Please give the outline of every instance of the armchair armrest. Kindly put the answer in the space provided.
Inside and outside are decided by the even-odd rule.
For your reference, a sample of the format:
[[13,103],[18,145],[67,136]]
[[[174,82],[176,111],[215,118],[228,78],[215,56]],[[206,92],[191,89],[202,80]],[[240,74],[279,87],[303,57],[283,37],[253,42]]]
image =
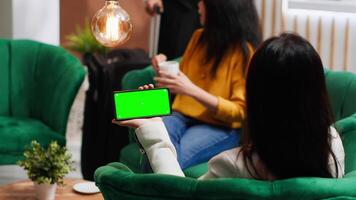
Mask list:
[[345,152],[345,172],[346,174],[354,170],[356,170],[356,154],[355,156],[356,148],[356,114],[354,114],[354,115],[338,121],[335,123],[335,127],[336,127],[341,137],[343,144]]
[[353,130],[356,130],[356,113],[352,115],[351,116],[340,120],[335,123],[335,127],[342,136],[343,134]]
[[356,196],[356,171],[351,172],[344,178],[339,179],[331,178],[323,178],[307,177],[295,178],[271,181],[264,181],[251,179],[235,178],[223,178],[211,180],[199,180],[191,178],[159,174],[138,174],[128,171],[127,167],[119,163],[115,163],[99,168],[95,173],[95,181],[106,200],[122,199],[127,200],[135,200],[140,199],[151,200],[158,199],[156,200],[168,199],[175,200],[218,199],[222,200],[241,199],[338,199],[354,199]]

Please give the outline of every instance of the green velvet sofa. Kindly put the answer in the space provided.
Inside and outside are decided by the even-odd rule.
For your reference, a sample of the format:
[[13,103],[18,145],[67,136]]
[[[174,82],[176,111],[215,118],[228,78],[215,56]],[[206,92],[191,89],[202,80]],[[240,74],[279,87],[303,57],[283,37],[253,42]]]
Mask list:
[[[326,70],[325,72],[328,90],[330,96],[332,108],[337,121],[335,125],[341,135],[346,154],[345,163],[345,177],[341,179],[309,178],[297,178],[275,181],[262,181],[247,179],[241,179],[235,178],[198,181],[193,177],[198,177],[207,171],[207,164],[205,163],[192,167],[184,171],[187,176],[192,178],[184,178],[167,175],[147,174],[142,174],[140,162],[142,158],[136,143],[131,143],[121,151],[120,163],[112,163],[97,169],[95,173],[95,182],[102,192],[105,199],[109,200],[114,199],[134,200],[163,199],[217,199],[221,200],[244,199],[356,199],[356,83],[356,75],[348,72],[335,72]],[[123,84],[126,89],[132,89],[144,84],[151,83],[154,73],[149,66],[148,68],[130,72],[123,78]]]
[[65,145],[65,136],[68,116],[71,106],[85,76],[85,70],[78,59],[67,52],[62,48],[29,40],[10,40],[0,39],[0,144],[0,165],[11,164],[15,164],[22,156],[25,146],[35,139],[45,146],[52,140],[58,141],[61,145]]

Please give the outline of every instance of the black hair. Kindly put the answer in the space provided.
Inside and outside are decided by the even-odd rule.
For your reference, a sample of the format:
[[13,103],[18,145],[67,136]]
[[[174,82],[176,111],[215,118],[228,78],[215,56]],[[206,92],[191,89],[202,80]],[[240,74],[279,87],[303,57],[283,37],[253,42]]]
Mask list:
[[[331,142],[330,127],[333,122],[333,117],[328,98],[322,62],[319,55],[308,41],[295,34],[282,34],[281,36],[268,39],[257,49],[251,60],[247,75],[246,86],[246,100],[247,114],[245,132],[243,138],[242,149],[245,165],[252,166],[254,171],[257,172],[251,156],[256,153],[269,172],[278,179],[297,177],[333,177],[328,166],[330,154],[335,161],[336,173],[338,174],[337,162],[331,148]],[[256,178],[262,178],[258,173]]]
[[205,63],[213,63],[211,70],[211,73],[214,77],[221,61],[228,52],[238,49],[242,51],[243,57],[243,71],[245,71],[247,65],[250,57],[249,45],[255,49],[261,41],[261,35],[258,16],[254,1],[250,0],[203,0],[206,10],[206,17],[203,32],[199,40],[199,44],[206,47],[206,58]]

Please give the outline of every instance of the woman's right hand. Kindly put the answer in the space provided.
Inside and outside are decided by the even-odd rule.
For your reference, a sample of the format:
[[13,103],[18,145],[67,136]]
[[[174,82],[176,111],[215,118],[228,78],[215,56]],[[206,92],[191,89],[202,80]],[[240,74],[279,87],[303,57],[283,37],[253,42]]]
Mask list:
[[[122,126],[130,127],[133,128],[137,128],[146,123],[151,122],[158,122],[163,120],[159,117],[155,117],[153,118],[147,118],[135,119],[122,121],[118,121],[114,119],[113,118],[112,123]],[[155,87],[154,86],[153,84],[148,84],[150,85],[145,85],[138,88],[141,90],[151,89]]]
[[155,11],[155,7],[158,7],[159,8],[161,13],[163,12],[163,5],[162,0],[146,0],[146,11],[152,16],[154,16],[156,14]]
[[157,55],[152,57],[151,61],[152,63],[153,68],[157,75],[158,75],[159,69],[159,63],[164,62],[168,59],[167,58],[164,54],[159,54]]

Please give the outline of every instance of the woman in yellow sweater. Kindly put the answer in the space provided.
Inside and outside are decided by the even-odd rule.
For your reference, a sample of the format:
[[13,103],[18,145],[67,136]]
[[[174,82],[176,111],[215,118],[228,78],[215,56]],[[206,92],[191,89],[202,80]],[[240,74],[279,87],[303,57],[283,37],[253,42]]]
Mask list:
[[254,2],[250,0],[202,0],[198,3],[199,8],[200,20],[204,28],[196,31],[193,35],[180,63],[180,74],[172,75],[159,69],[158,64],[166,60],[164,55],[159,55],[153,58],[152,62],[157,75],[155,79],[159,87],[168,87],[176,96],[173,105],[173,115],[162,118],[176,149],[179,163],[183,169],[208,160],[222,151],[236,147],[239,143],[241,126],[245,116],[245,76],[246,68],[253,53],[253,49],[257,46],[260,40],[258,17]]

